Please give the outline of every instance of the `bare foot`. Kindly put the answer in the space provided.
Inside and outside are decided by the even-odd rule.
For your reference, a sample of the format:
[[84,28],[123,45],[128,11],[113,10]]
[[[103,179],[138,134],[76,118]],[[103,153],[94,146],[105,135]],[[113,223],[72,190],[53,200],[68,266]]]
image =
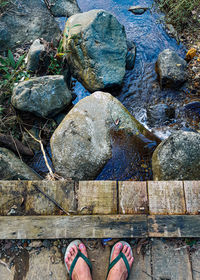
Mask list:
[[[80,257],[78,259],[73,271],[72,276],[72,280],[92,280],[90,269],[85,261]],[[66,264],[69,270],[74,259],[78,252],[76,245],[74,245],[70,250],[65,259]],[[79,246],[79,250],[87,257],[88,257],[85,245],[82,242]]]
[[[124,262],[123,259],[120,259],[113,267],[110,271],[108,275],[108,280],[126,280],[128,276],[128,272],[127,270]],[[115,246],[113,254],[111,260],[111,262],[118,256],[121,251],[123,252],[127,259],[131,270],[134,258],[131,255],[131,248],[126,245],[123,247],[122,243],[118,242]]]

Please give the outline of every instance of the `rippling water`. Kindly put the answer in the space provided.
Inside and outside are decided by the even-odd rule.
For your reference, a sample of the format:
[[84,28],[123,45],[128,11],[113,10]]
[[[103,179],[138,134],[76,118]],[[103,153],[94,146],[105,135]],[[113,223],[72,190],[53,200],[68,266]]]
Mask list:
[[[151,8],[142,15],[134,15],[127,9],[133,4],[133,0],[78,0],[78,4],[83,12],[93,9],[103,9],[115,15],[121,24],[125,26],[127,39],[135,43],[137,50],[135,65],[134,69],[126,72],[122,88],[117,97],[129,111],[133,115],[142,123],[162,139],[166,138],[170,135],[171,131],[185,127],[189,127],[193,128],[194,122],[186,118],[181,106],[190,101],[191,97],[186,95],[184,88],[178,91],[168,89],[164,90],[160,89],[155,71],[155,63],[160,52],[167,48],[174,49],[180,56],[185,57],[185,49],[183,45],[178,45],[175,39],[170,37],[166,32],[162,23],[163,15],[153,8],[154,0],[140,0],[134,1],[134,5],[139,5]],[[151,162],[152,150],[136,145],[133,137],[118,134],[112,137],[113,156],[96,179],[100,180],[111,179],[124,180],[128,179],[133,180],[145,180],[152,179]],[[169,126],[153,127],[148,126],[146,111],[147,106],[162,103],[172,105],[176,110],[176,117]],[[86,96],[90,94],[79,82],[75,81],[73,89],[77,96],[74,104]],[[64,20],[59,22],[64,26]]]

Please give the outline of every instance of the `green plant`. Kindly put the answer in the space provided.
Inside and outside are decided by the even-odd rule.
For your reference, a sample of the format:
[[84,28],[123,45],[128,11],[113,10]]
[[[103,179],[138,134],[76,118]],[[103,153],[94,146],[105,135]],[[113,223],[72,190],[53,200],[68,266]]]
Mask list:
[[10,3],[8,2],[10,1],[0,0],[0,13],[6,12],[5,11],[6,9]]
[[21,79],[23,78],[25,79],[30,77],[30,74],[27,73],[27,71],[25,71],[25,66],[22,65],[25,57],[25,54],[19,57],[19,58],[16,62],[11,51],[12,50],[8,50],[8,54],[7,57],[0,57],[0,72],[2,76],[2,82],[1,80],[0,90],[1,88],[10,87],[8,88],[12,89],[13,85]]
[[182,30],[190,25],[191,21],[198,24],[199,22],[198,18],[196,16],[196,12],[199,8],[199,0],[157,0],[158,3],[160,8],[167,13],[167,21],[168,21],[174,25],[178,30]]
[[4,108],[0,105],[0,116],[3,112]]
[[50,58],[50,64],[48,68],[48,74],[58,75],[62,74],[62,70],[63,60],[64,59],[56,57],[56,55],[51,55]]
[[[66,40],[69,39],[73,39],[77,38],[77,34],[73,35],[69,38],[69,34],[68,36],[70,30],[67,24],[63,33],[63,37],[60,41],[57,49],[54,53],[50,55],[50,64],[48,68],[48,74],[58,75],[62,74],[64,63],[65,58],[67,54],[68,53],[71,51],[67,50],[66,49]],[[81,24],[76,24],[71,27],[74,28],[78,26],[81,26]]]

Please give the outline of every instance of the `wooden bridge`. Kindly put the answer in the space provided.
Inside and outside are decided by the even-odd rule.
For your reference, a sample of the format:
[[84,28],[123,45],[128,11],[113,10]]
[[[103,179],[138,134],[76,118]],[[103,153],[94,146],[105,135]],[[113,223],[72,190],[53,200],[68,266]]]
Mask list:
[[[88,245],[89,255],[93,262],[94,270],[94,279],[104,279],[108,263],[111,243],[103,247],[99,238],[127,239],[138,241],[133,245],[135,258],[134,265],[130,279],[141,280],[152,279],[163,280],[200,279],[200,181],[168,181],[158,182],[154,181],[142,182],[128,181],[124,182],[108,181],[83,181],[79,182],[69,181],[0,181],[0,239],[38,239],[42,239],[81,238],[85,239],[85,243],[96,242],[96,249],[90,250],[92,246]],[[0,264],[1,280],[46,279],[65,279],[66,275],[61,254],[57,265],[51,263],[51,250],[47,253],[44,248],[39,254],[29,258],[29,268],[31,261],[32,269],[27,271],[25,276],[16,278],[16,273],[11,271],[7,274],[6,267]],[[186,241],[195,239],[195,247],[193,251]],[[44,261],[46,255],[47,262]]]

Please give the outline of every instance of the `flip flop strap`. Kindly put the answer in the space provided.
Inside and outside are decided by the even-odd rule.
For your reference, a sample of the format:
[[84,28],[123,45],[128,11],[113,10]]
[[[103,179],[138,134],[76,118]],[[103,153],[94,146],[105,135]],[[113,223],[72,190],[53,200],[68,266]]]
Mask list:
[[117,262],[122,258],[125,264],[126,268],[128,272],[128,277],[129,279],[130,271],[130,267],[127,259],[125,255],[121,252],[110,264],[108,270],[108,271],[107,275],[106,280],[110,271]]
[[75,266],[77,262],[80,257],[86,262],[90,269],[90,271],[92,270],[92,266],[90,261],[84,254],[83,255],[79,249],[78,252],[73,261],[70,267],[69,273],[70,279],[71,280],[72,278],[72,274]]

